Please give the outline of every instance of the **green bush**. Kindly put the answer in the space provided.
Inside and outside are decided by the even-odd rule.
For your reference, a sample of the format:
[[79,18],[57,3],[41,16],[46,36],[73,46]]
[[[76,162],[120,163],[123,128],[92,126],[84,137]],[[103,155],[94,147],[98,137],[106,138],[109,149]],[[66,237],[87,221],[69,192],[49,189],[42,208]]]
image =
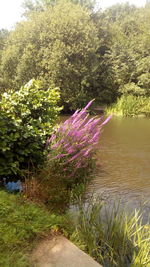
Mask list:
[[123,93],[122,94],[127,96],[128,95],[140,96],[144,96],[146,95],[146,91],[138,86],[138,85],[132,82],[125,84],[124,85],[120,87],[119,92]]
[[44,145],[47,137],[51,134],[59,112],[61,108],[57,107],[57,103],[60,97],[58,88],[43,90],[42,86],[39,81],[32,80],[18,91],[14,92],[10,90],[8,93],[4,93],[0,102],[0,176],[4,176],[18,174],[20,170],[26,168],[30,162],[35,165],[41,163],[44,159]]

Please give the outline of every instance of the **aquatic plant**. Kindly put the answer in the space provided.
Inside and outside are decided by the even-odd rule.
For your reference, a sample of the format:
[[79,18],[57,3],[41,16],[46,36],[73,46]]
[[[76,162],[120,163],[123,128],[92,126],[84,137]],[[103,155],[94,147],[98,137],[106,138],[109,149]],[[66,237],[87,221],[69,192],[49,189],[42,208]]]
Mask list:
[[70,238],[75,244],[80,246],[84,251],[88,253],[97,261],[104,266],[119,267],[134,267],[141,266],[150,267],[150,227],[149,223],[145,224],[142,223],[142,215],[140,211],[134,211],[129,215],[126,210],[121,208],[119,204],[115,204],[110,207],[105,204],[102,200],[98,199],[94,202],[93,198],[90,202],[85,205],[81,204],[79,206],[78,219],[76,219],[76,230]]
[[106,109],[106,113],[109,114],[114,114],[120,116],[129,117],[133,117],[141,115],[144,116],[149,117],[150,115],[150,97],[137,96],[131,95],[122,95],[121,98],[118,99],[116,103]]

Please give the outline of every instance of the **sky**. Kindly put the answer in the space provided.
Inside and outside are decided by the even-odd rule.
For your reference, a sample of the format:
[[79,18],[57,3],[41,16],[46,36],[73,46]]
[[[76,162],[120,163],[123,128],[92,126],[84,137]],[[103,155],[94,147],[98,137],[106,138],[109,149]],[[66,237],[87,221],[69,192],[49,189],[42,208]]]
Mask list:
[[[4,28],[8,29],[12,29],[16,22],[20,21],[21,19],[21,15],[23,12],[21,5],[23,1],[24,0],[0,0],[0,29]],[[128,2],[125,0],[98,0],[100,3],[100,7],[105,8],[114,4],[119,3],[123,3]],[[138,6],[144,6],[146,2],[146,0],[129,0],[127,1],[131,4],[134,4]]]

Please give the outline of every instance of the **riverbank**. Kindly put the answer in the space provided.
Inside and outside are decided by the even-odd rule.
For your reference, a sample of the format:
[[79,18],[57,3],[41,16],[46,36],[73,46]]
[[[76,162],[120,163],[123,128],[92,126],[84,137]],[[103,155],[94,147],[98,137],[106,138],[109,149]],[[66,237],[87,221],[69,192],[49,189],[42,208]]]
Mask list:
[[[76,202],[78,209],[77,213],[68,214],[68,212],[61,216],[53,213],[43,205],[38,205],[30,201],[25,200],[22,195],[14,195],[0,190],[0,212],[1,216],[0,225],[0,232],[1,236],[0,241],[0,266],[7,267],[32,267],[31,257],[32,259],[31,252],[41,243],[40,240],[48,239],[57,236],[59,232],[63,234],[77,246],[89,255],[99,263],[103,265],[110,264],[109,266],[114,266],[123,267],[132,265],[133,267],[142,266],[149,267],[150,265],[149,250],[150,230],[150,226],[148,223],[142,226],[142,218],[140,213],[136,211],[129,217],[124,210],[120,210],[117,204],[114,206],[110,214],[105,208],[105,204],[101,199],[93,200],[84,206],[84,202]],[[106,214],[101,209],[105,210]],[[63,265],[57,265],[61,267]],[[35,254],[37,259],[37,254]],[[75,265],[70,265],[71,267]]]
[[118,98],[117,102],[112,105],[107,107],[105,110],[106,114],[113,114],[117,116],[128,117],[150,117],[150,97],[146,97],[130,95],[123,95],[119,98]]

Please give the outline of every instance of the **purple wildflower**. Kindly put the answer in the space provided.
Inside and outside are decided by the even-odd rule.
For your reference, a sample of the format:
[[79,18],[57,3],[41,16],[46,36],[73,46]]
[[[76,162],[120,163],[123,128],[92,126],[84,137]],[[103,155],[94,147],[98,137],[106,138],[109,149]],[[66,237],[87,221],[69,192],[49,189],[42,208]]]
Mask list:
[[74,160],[80,156],[81,154],[81,152],[78,152],[78,153],[69,159],[66,163],[68,163]]
[[85,106],[83,110],[85,111],[86,110],[89,108],[95,99],[92,100]]
[[[67,170],[71,168],[71,175],[77,171],[80,167],[84,167],[88,166],[89,159],[91,159],[94,151],[96,150],[97,143],[98,143],[102,127],[110,120],[112,116],[110,116],[105,120],[103,120],[103,117],[99,117],[95,116],[95,117],[88,119],[89,115],[87,112],[87,110],[93,102],[95,100],[91,100],[82,110],[78,110],[68,119],[63,123],[60,126],[52,136],[47,141],[47,145],[51,147],[51,151],[48,156],[52,160],[56,160],[62,158],[63,165],[59,166],[59,167],[63,166],[67,164]],[[62,169],[62,173],[66,170]],[[54,157],[52,155],[58,155]]]
[[92,147],[88,149],[87,149],[83,155],[84,157],[88,156],[92,149]]
[[56,156],[55,159],[59,159],[63,157],[67,156],[67,154],[60,154]]
[[112,117],[112,115],[111,115],[100,125],[102,126],[106,124]]

